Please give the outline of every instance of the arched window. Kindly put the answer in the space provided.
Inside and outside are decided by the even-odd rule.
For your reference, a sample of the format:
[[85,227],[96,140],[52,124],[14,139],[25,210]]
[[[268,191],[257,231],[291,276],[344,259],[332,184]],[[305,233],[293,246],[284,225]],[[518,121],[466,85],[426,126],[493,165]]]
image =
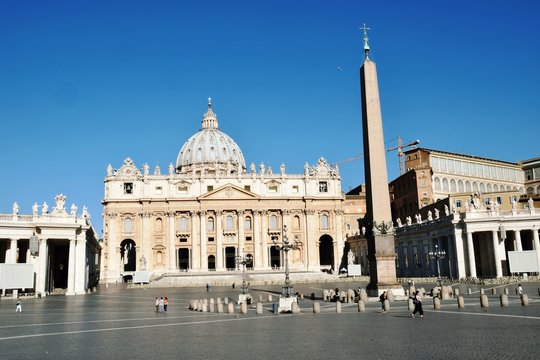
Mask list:
[[213,217],[209,217],[207,221],[207,229],[209,232],[213,232],[214,230],[214,219]]
[[188,230],[188,225],[187,218],[183,216],[179,218],[179,231],[180,231],[184,232]]
[[461,193],[465,191],[464,188],[464,184],[462,180],[459,180],[458,183],[458,192],[462,192]]
[[244,224],[245,230],[250,231],[251,231],[252,227],[252,220],[250,216],[246,216],[244,222]]
[[233,230],[234,227],[233,222],[233,217],[230,215],[228,215],[227,217],[226,215],[225,230],[229,231]]
[[496,183],[493,187],[493,191],[496,192],[500,191],[499,190],[499,187]]
[[299,230],[300,228],[300,217],[296,215],[295,217],[294,215],[294,219],[293,224],[295,230]]
[[473,183],[472,187],[474,192],[478,192],[478,184],[477,182],[473,182]]
[[270,229],[278,229],[278,225],[277,216],[275,215],[271,215],[270,218]]
[[491,193],[492,191],[492,186],[491,184],[487,184],[486,189],[487,192]]
[[485,185],[484,183],[480,183],[479,187],[479,191],[482,193],[486,192],[485,191]]
[[124,233],[132,233],[133,231],[133,220],[130,218],[126,218],[125,220],[124,218],[123,227]]
[[322,214],[321,217],[321,228],[324,229],[329,229],[329,220],[328,215],[324,214]]
[[159,265],[163,264],[163,255],[162,251],[157,251],[156,254],[156,263]]
[[466,181],[465,186],[465,192],[472,192],[472,190],[471,183],[468,181]]
[[155,231],[158,232],[162,232],[162,220],[161,218],[157,218],[155,222]]
[[447,179],[443,177],[442,184],[443,191],[448,192],[449,190],[449,184]]
[[434,180],[434,188],[436,191],[441,190],[441,183],[439,178],[437,177],[435,177]]
[[209,255],[208,258],[208,269],[211,270],[215,270],[216,266],[215,261],[215,256],[213,255]]
[[453,192],[457,192],[457,189],[456,182],[453,178],[450,182],[450,191]]

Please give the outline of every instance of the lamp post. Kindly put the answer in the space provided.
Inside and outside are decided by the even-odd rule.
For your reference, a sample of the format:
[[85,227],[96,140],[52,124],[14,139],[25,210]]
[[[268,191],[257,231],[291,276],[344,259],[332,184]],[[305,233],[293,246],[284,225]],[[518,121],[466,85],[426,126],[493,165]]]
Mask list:
[[287,234],[287,227],[285,224],[283,227],[283,236],[282,245],[278,244],[277,239],[273,239],[273,243],[275,247],[279,250],[284,252],[285,268],[285,282],[282,288],[282,297],[289,298],[291,297],[292,293],[293,286],[290,280],[289,274],[288,253],[290,250],[299,249],[301,244],[300,242],[295,240],[292,244],[289,241]]
[[442,288],[442,280],[440,276],[440,265],[439,260],[445,258],[446,254],[445,250],[444,249],[440,250],[439,249],[437,244],[434,245],[434,250],[429,252],[428,254],[430,257],[435,259],[437,264],[437,285]]
[[248,293],[248,286],[246,280],[246,265],[250,265],[253,261],[253,256],[251,255],[244,256],[244,249],[242,249],[242,256],[237,256],[235,257],[237,265],[242,265],[242,284],[241,293],[244,295]]

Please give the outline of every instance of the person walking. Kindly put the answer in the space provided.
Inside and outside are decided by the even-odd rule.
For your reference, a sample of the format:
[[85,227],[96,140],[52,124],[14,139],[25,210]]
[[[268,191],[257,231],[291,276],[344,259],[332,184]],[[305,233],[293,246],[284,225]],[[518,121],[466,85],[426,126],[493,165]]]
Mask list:
[[413,297],[414,309],[413,313],[411,315],[412,318],[414,318],[416,313],[418,312],[419,313],[421,318],[423,318],[422,298],[422,297],[419,290],[417,290]]
[[164,310],[164,300],[162,296],[159,300],[159,312],[163,312]]
[[159,312],[159,299],[157,296],[155,299],[155,304],[156,312]]
[[165,297],[164,300],[164,310],[165,314],[167,312],[168,304],[168,297]]
[[387,291],[382,291],[384,292],[380,295],[379,300],[381,303],[382,308],[382,312],[385,312],[385,301],[387,298]]
[[22,304],[20,299],[19,298],[16,304],[16,312],[22,312]]
[[519,284],[517,290],[519,296],[523,295],[523,290],[521,284]]

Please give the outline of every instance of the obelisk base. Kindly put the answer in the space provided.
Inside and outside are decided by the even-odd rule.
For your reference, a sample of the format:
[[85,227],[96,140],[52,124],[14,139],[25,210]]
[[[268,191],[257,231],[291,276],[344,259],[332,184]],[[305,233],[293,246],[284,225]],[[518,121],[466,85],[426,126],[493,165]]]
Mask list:
[[375,246],[372,246],[371,249],[376,249],[374,255],[370,257],[370,283],[367,285],[366,290],[369,296],[377,296],[377,297],[385,291],[392,290],[393,295],[406,295],[403,286],[397,283],[396,272],[396,265],[395,260],[396,258],[394,240],[394,236],[390,234],[386,234],[382,235],[374,235],[372,239],[367,239],[373,241]]

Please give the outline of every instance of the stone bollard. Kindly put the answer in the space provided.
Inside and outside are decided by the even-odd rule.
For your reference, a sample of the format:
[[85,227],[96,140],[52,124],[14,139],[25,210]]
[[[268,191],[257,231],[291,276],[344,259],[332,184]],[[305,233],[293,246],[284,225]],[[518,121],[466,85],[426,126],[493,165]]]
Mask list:
[[435,297],[434,296],[433,301],[434,310],[440,310],[441,305],[440,303],[441,299],[437,297]]
[[354,290],[350,289],[348,289],[347,292],[347,302],[349,303],[353,303],[355,298],[355,295]]
[[507,295],[509,294],[509,289],[508,288],[504,288],[504,294]]
[[450,300],[451,296],[451,291],[452,293],[451,287],[447,286],[443,286],[441,289],[441,299],[444,300]]
[[358,305],[358,312],[365,312],[365,302],[363,300],[359,300]]
[[501,307],[507,307],[509,303],[508,299],[508,295],[504,294],[501,294],[500,297],[500,303]]
[[230,298],[226,297],[224,299],[224,304],[227,305],[229,304],[229,299]]
[[364,289],[362,289],[360,290],[359,299],[365,302],[368,300],[368,296],[366,290]]
[[413,299],[411,298],[409,298],[408,301],[408,309],[409,311],[413,311],[415,306],[414,305]]
[[497,293],[497,289],[496,288],[492,288],[492,295],[496,295]]
[[189,309],[191,310],[195,310],[196,308],[196,301],[194,300],[190,300],[190,302]]
[[457,299],[458,307],[459,309],[463,309],[465,306],[464,300],[463,296],[458,296]]
[[242,302],[240,306],[240,310],[241,314],[247,314],[248,308],[247,309],[247,304],[246,302]]
[[216,300],[217,305],[218,304],[222,302],[221,298],[219,296]]
[[489,303],[487,295],[483,294],[480,297],[480,304],[482,308],[486,308],[489,307]]
[[409,293],[411,296],[415,294],[416,290],[415,286],[410,286],[409,289]]
[[304,300],[304,295],[302,292],[300,295],[300,299],[303,300]]
[[261,315],[263,312],[263,305],[261,301],[259,301],[258,303],[257,301],[256,308],[256,314]]
[[261,293],[259,296],[259,302],[262,302],[263,300],[263,296]]
[[203,303],[200,299],[197,304],[197,311],[202,312],[203,308]]
[[204,302],[202,304],[202,312],[208,312],[208,304]]
[[472,295],[472,289],[470,288],[469,287],[467,291],[468,295]]
[[521,304],[524,306],[528,306],[529,304],[528,295],[526,294],[522,294],[521,297]]
[[324,291],[323,289],[323,297],[322,297],[324,302],[328,302],[329,300],[330,294],[329,296],[329,291],[325,289]]
[[215,311],[215,305],[212,301],[209,305],[209,312],[214,313]]
[[224,311],[224,304],[220,302],[217,305],[217,313],[223,313]]
[[390,301],[387,299],[386,299],[383,304],[384,308],[384,311],[389,311],[390,309]]
[[270,293],[268,296],[268,302],[272,302],[272,296]]
[[313,303],[313,313],[317,313],[316,314],[320,313],[320,303],[317,301]]
[[395,297],[392,290],[388,290],[387,293],[387,300],[388,298],[389,302],[391,302],[395,301]]
[[229,314],[233,314],[234,312],[234,305],[233,303],[229,303],[227,304],[228,312]]
[[341,313],[341,302],[337,301],[336,304],[336,313]]
[[203,304],[204,304],[208,305],[208,299],[203,299]]
[[483,295],[485,294],[485,292],[483,288],[480,288],[480,294]]
[[460,295],[460,291],[459,288],[455,288],[457,289],[454,289],[454,294],[456,297]]
[[215,304],[214,298],[211,298],[210,300],[210,304]]
[[298,303],[294,301],[293,301],[291,305],[291,310],[292,314],[299,314],[300,312],[300,308]]

